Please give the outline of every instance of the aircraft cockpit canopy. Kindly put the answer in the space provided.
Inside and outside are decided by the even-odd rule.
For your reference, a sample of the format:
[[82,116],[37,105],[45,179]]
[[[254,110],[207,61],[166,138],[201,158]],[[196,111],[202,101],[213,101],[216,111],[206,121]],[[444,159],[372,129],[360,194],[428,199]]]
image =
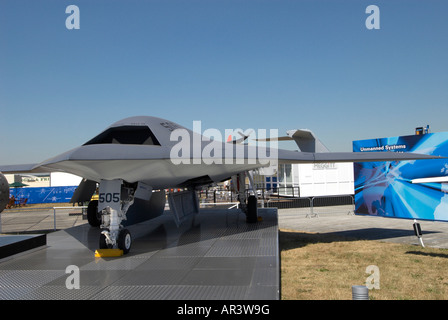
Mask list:
[[149,128],[148,126],[121,126],[117,127],[112,127],[106,130],[94,138],[84,144],[84,145],[103,144],[120,144],[143,145],[156,145],[160,146],[160,143]]

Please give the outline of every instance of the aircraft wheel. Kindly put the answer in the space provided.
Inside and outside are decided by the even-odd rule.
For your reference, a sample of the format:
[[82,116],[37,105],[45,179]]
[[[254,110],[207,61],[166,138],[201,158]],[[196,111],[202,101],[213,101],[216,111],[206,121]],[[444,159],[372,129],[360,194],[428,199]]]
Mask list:
[[90,225],[94,227],[99,227],[101,224],[101,215],[102,214],[98,213],[98,200],[93,200],[89,202],[87,210],[87,218]]
[[117,244],[119,249],[123,250],[123,253],[126,254],[130,251],[132,242],[132,238],[130,233],[129,230],[125,229],[122,229],[119,234]]
[[248,199],[247,209],[246,222],[250,223],[254,223],[258,221],[257,206],[257,198],[254,196],[249,196]]
[[104,234],[100,234],[99,243],[99,248],[102,249],[109,249],[110,247],[106,242],[106,236]]

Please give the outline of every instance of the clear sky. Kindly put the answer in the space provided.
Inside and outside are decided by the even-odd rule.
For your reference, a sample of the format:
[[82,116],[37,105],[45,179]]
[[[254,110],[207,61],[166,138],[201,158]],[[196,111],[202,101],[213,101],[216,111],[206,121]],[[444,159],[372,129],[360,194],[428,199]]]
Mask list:
[[[278,129],[281,136],[289,129],[307,128],[313,130],[331,151],[351,151],[353,140],[413,134],[415,127],[430,125],[433,132],[448,131],[447,113],[448,109],[448,1],[376,0],[327,0],[98,0],[0,0],[0,165],[39,162],[82,144],[116,121],[129,116],[146,115],[162,117],[192,129],[193,120],[202,120],[202,129],[215,128],[220,130],[242,128]],[[365,22],[370,15],[365,12],[368,5],[376,5],[380,11],[380,29],[367,30]],[[66,19],[71,15],[65,12],[68,5],[77,5],[80,11],[80,29],[66,29]]]

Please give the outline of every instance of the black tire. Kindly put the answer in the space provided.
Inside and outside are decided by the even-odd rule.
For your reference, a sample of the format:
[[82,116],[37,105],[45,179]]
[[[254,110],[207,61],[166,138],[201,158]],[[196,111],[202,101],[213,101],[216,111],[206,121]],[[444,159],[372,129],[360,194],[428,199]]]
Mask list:
[[87,210],[87,219],[89,224],[94,227],[99,227],[101,224],[101,214],[98,213],[98,200],[93,200],[89,202]]
[[126,254],[130,251],[132,243],[132,238],[130,233],[128,229],[122,229],[119,234],[117,242],[117,245],[119,249],[123,250],[123,253]]
[[101,233],[99,239],[99,248],[102,249],[108,249],[109,247],[106,242],[106,237],[105,235]]
[[254,223],[258,221],[257,204],[257,198],[254,196],[249,196],[248,199],[247,208],[246,221],[249,223]]

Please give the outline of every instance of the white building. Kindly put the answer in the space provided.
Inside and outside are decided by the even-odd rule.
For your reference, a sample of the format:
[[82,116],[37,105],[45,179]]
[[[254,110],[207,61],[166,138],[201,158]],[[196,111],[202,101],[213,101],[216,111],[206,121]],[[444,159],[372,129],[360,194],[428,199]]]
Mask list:
[[54,173],[42,174],[6,174],[5,176],[7,179],[9,184],[16,182],[21,182],[27,185],[27,187],[48,187],[71,186],[78,186],[82,179],[81,177],[72,174],[60,172],[52,172]]
[[277,173],[271,176],[264,176],[266,190],[277,188],[280,195],[285,195],[297,197],[325,196],[342,195],[354,195],[354,182],[353,163],[325,163],[303,164],[278,164]]

